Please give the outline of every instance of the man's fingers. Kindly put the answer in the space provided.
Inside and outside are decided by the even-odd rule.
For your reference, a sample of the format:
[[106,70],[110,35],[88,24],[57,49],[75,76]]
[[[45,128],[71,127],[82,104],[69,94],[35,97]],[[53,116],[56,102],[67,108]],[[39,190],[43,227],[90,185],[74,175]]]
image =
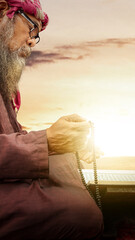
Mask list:
[[72,114],[72,115],[65,116],[63,117],[66,121],[73,122],[84,122],[85,121],[86,123],[86,119],[76,114]]
[[65,116],[60,118],[58,121],[60,124],[61,125],[66,126],[64,127],[70,128],[68,129],[72,131],[83,132],[87,132],[85,133],[89,132],[89,130],[91,126],[90,122],[86,121],[86,119],[85,119],[80,116],[76,114],[72,114],[72,115]]
[[91,163],[94,159],[94,157],[99,158],[105,154],[101,151],[101,149],[97,147],[95,147],[95,154],[94,154],[92,146],[88,146],[86,143],[86,147],[84,149],[80,149],[78,153],[79,155],[80,160],[82,160],[88,163]]
[[90,128],[90,124],[87,122],[74,122],[70,123],[70,126],[72,130],[79,132],[88,132],[89,134]]
[[78,115],[75,114],[71,115],[62,117],[55,122],[47,131],[47,136],[49,148],[51,150],[59,152],[73,152],[78,151],[87,147],[88,135],[90,131],[91,124],[87,121]]
[[90,152],[79,152],[79,156],[80,160],[82,160],[88,163],[91,163],[93,160],[93,154]]

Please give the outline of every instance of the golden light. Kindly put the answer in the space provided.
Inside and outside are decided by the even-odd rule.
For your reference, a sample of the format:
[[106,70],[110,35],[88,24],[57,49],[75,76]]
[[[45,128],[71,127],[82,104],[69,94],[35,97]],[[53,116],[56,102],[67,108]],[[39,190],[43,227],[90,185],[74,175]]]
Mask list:
[[95,145],[99,147],[104,152],[105,156],[135,156],[135,126],[134,122],[125,121],[121,121],[121,119],[113,120],[95,121],[95,125],[94,123],[95,129]]
[[[83,114],[84,117],[88,120],[88,119],[94,123],[95,141],[95,145],[101,149],[101,150],[104,154],[104,156],[135,156],[135,125],[133,119],[127,118],[129,119],[125,119],[121,117],[112,117],[112,116],[105,118],[99,119],[96,115],[94,119],[90,119],[90,117]],[[31,124],[25,124],[28,128],[28,130],[39,130],[47,128],[52,124],[46,125],[44,121],[45,117],[43,116],[41,116],[36,118],[39,119],[40,117],[40,121],[37,125],[37,120],[31,122]],[[48,122],[52,123],[56,121],[56,118],[55,120],[53,115],[50,122],[49,120]],[[57,118],[59,118],[58,115]]]

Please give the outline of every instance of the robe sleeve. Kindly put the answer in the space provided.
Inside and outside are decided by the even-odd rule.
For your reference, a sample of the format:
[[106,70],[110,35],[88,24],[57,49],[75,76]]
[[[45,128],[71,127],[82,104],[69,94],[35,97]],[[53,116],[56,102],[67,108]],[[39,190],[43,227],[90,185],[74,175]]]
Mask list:
[[24,131],[23,133],[13,133],[8,135],[6,134],[0,134],[0,179],[31,179],[44,178],[48,178],[49,173],[48,158],[48,148],[47,141],[46,132],[47,131],[44,130],[40,131],[33,131],[28,133]]

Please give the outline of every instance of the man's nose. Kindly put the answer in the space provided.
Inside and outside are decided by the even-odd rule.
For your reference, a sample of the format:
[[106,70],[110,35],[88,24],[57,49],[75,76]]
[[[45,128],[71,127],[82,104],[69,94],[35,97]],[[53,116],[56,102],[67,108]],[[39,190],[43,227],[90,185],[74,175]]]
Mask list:
[[30,47],[34,47],[36,44],[36,39],[34,38],[29,38],[27,41],[27,45]]

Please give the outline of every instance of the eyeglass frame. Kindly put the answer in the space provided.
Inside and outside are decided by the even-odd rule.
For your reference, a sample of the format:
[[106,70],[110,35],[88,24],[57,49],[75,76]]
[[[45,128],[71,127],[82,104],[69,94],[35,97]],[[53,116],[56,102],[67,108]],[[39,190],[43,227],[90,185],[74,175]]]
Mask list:
[[[38,37],[38,41],[35,43],[38,44],[40,42],[39,29],[38,25],[29,17],[21,10],[18,10],[17,13],[18,13],[22,16],[30,23],[34,26],[31,30],[30,29],[29,35],[31,39],[37,39]],[[31,37],[31,33],[36,27],[38,30],[38,32],[36,36]]]

